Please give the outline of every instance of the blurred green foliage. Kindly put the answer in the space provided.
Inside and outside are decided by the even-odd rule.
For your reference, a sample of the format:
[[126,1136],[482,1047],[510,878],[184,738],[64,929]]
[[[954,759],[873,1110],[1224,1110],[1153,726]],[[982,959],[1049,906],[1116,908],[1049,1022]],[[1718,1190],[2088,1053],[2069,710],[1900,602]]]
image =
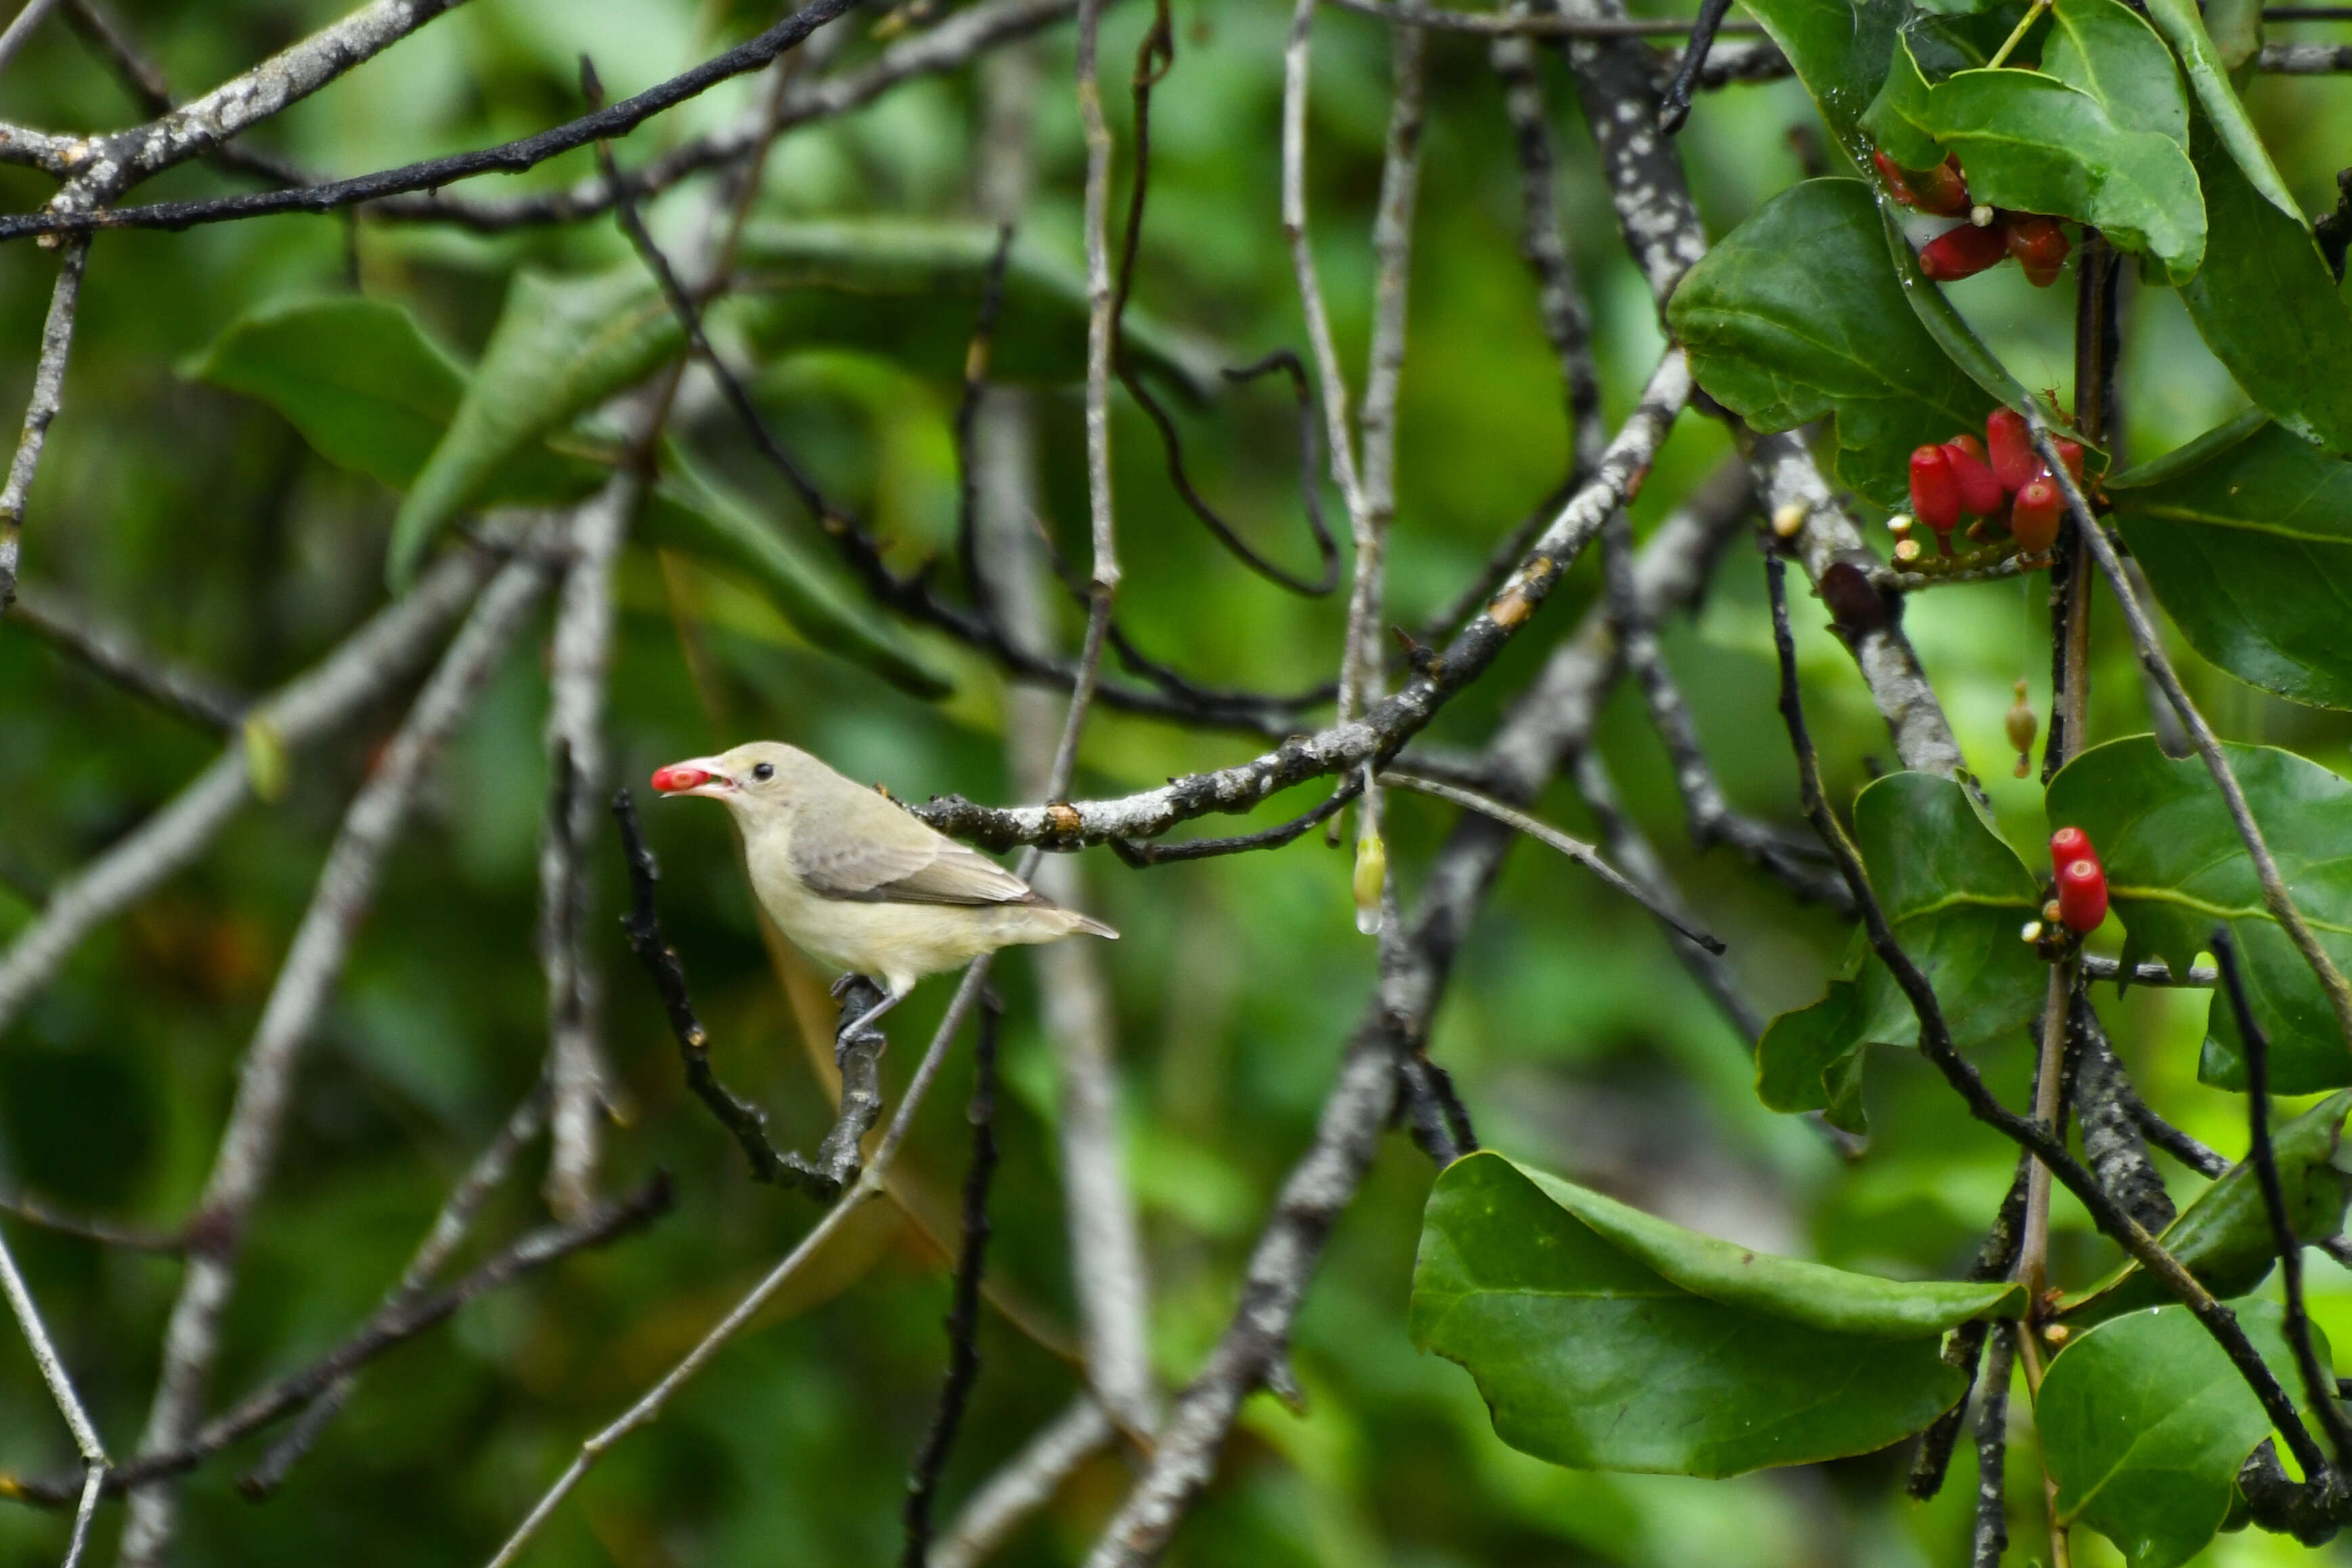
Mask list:
[[[276,412],[174,372],[257,306],[352,289],[410,307],[443,340],[478,355],[517,268],[586,271],[626,258],[610,223],[492,236],[302,216],[100,239],[93,253],[65,408],[38,479],[25,556],[29,578],[67,589],[173,655],[258,690],[287,679],[378,603],[396,496],[330,466]],[[1533,849],[1517,856],[1479,922],[1434,1033],[1484,1140],[1702,1232],[1906,1279],[1951,1277],[1966,1261],[2011,1167],[2007,1149],[1906,1051],[1874,1050],[1868,1153],[1842,1162],[1811,1130],[1758,1103],[1752,1062],[1654,931],[1586,878]],[[1450,1568],[1596,1561],[1636,1566],[1952,1563],[1963,1560],[1971,1460],[1919,1508],[1896,1498],[1895,1454],[1714,1483],[1554,1470],[1496,1438],[1466,1375],[1411,1348],[1404,1319],[1418,1220],[1432,1173],[1402,1138],[1391,1140],[1336,1239],[1298,1328],[1303,1415],[1259,1398],[1247,1408],[1219,1481],[1171,1561]],[[181,1561],[193,1564],[467,1563],[484,1558],[573,1448],[665,1368],[811,1221],[804,1202],[747,1182],[734,1150],[680,1085],[673,1047],[609,921],[597,921],[613,1051],[631,1101],[611,1178],[676,1173],[679,1209],[653,1230],[469,1308],[370,1370],[343,1416],[277,1498],[257,1509],[235,1495],[233,1461],[190,1481]],[[535,646],[500,673],[392,862],[333,1008],[312,1045],[280,1171],[257,1215],[215,1380],[216,1399],[303,1363],[352,1327],[394,1277],[445,1189],[527,1089],[544,1044],[543,984],[533,954],[543,698]],[[1129,939],[1109,952],[1131,1155],[1154,1286],[1155,1355],[1181,1383],[1223,1322],[1272,1189],[1307,1139],[1338,1052],[1366,999],[1373,952],[1353,931],[1345,859],[1311,837],[1280,853],[1133,873],[1087,861],[1088,902]],[[248,811],[194,868],[101,930],[0,1041],[0,1178],[63,1206],[169,1227],[186,1216],[212,1156],[244,1043],[370,745],[397,720],[297,759],[286,797]],[[940,1255],[877,1209],[671,1412],[608,1458],[534,1550],[533,1563],[866,1564],[895,1558],[906,1462],[927,1419],[944,1356]],[[1409,626],[1442,604],[1557,479],[1567,453],[1561,397],[1517,254],[1517,175],[1498,92],[1475,41],[1433,42],[1430,117],[1403,405],[1391,618]],[[1005,799],[1001,690],[961,650],[927,640],[927,661],[955,673],[956,696],[928,705],[805,644],[762,603],[717,579],[626,555],[613,698],[620,773],[756,735],[811,747],[898,793]],[[757,24],[754,8],[688,0],[478,0],[269,124],[253,139],[346,174],[520,134],[573,113],[583,49],[616,96],[650,85]],[[1237,362],[1304,340],[1276,218],[1281,7],[1179,0],[1179,62],[1155,100],[1155,163],[1137,301]],[[18,930],[49,887],[171,796],[214,741],[100,684],[15,626],[0,626],[0,939]],[[1209,680],[1291,689],[1336,663],[1339,609],[1299,603],[1244,574],[1203,538],[1172,498],[1151,432],[1122,399],[1114,419],[1126,586],[1120,600],[1142,645]],[[852,500],[905,565],[951,547],[955,386],[889,359],[790,351],[761,364],[758,392],[825,483]],[[687,958],[723,1071],[773,1109],[780,1132],[810,1142],[826,1119],[718,812],[665,806],[653,816],[671,938]],[[792,132],[765,176],[761,211],[785,220],[970,213],[972,92],[969,76],[913,82],[856,115]],[[1759,1004],[1773,1012],[1821,994],[1847,934],[1724,856],[1681,850],[1681,810],[1638,703],[1620,694],[1601,744],[1628,800]],[[2000,731],[2021,675],[2046,704],[2043,583],[1969,586],[1920,596],[1906,619],[2011,844],[2047,831]],[[131,1447],[178,1265],[8,1225],[92,1411],[119,1453]],[[1333,10],[1318,22],[1313,236],[1351,375],[1368,331],[1369,233],[1388,90],[1380,24]],[[1793,774],[1771,707],[1769,637],[1753,553],[1736,548],[1697,623],[1670,629],[1668,651],[1736,804],[1793,817]],[[1066,1325],[1072,1318],[1053,1143],[1052,1071],[1025,963],[1000,969],[1009,996],[994,1271]],[[1556,60],[1548,60],[1570,239],[1595,311],[1607,405],[1622,413],[1663,343]],[[1828,142],[1794,83],[1709,95],[1681,146],[1711,232],[1719,234],[1802,175]],[[1270,550],[1303,563],[1292,425],[1280,388],[1265,384],[1181,416],[1196,479]],[[2246,405],[2176,296],[2131,297],[2126,346],[2126,454],[2153,457]],[[239,70],[336,14],[333,0],[142,1],[121,8],[184,92]],[[2146,990],[2098,997],[2119,1047],[2150,1100],[2200,1138],[2242,1145],[2242,1102],[2196,1084],[2203,999]],[[991,1315],[979,1393],[948,1479],[950,1504],[1064,1404],[1066,1365]],[[2259,79],[2249,93],[2290,191],[2308,209],[2330,204],[2352,107],[2340,79]],[[136,110],[68,34],[47,26],[0,82],[0,116],[62,129],[130,123]],[[2070,289],[2035,292],[2006,268],[1953,289],[1955,300],[2028,386],[2071,376]],[[1029,244],[1074,262],[1081,162],[1066,32],[1046,36]],[[1842,648],[1800,613],[1807,700],[1834,789],[1845,800],[1888,752]],[[1083,753],[1082,788],[1122,790],[1248,753],[1255,743],[1099,715]],[[2181,652],[2195,693],[2231,736],[2344,767],[2352,721],[2239,686]],[[1477,687],[1456,700],[1439,738],[1474,744],[1598,588],[1596,562]],[[13,1336],[0,1335],[0,1468],[44,1473],[70,1458]],[[1076,1562],[1124,1486],[1116,1459],[1086,1468],[1003,1560]],[[54,262],[26,245],[0,249],[0,393],[20,399]],[[1084,558],[1083,449],[1075,393],[1041,396],[1045,523]],[[679,437],[782,525],[804,522],[717,410],[680,422]],[[2096,624],[2094,736],[2147,729],[2145,697],[2111,615]],[[1728,451],[1718,426],[1690,419],[1676,433],[1635,510],[1645,528]],[[961,1171],[965,1068],[925,1111],[908,1166],[944,1194]],[[1448,815],[1417,799],[1391,807],[1391,862],[1409,896]],[[750,101],[734,82],[629,139],[632,163]],[[62,1518],[0,1507],[0,1563],[54,1561]],[[2087,1284],[2113,1263],[2062,1195],[2056,1277]],[[1122,74],[1146,17],[1116,8],[1104,24],[1112,121],[1129,145]],[[2040,1479],[2030,1444],[2011,1447],[2012,1534],[2042,1541]],[[2352,1339],[2352,1279],[2314,1260],[2315,1312],[2339,1342]],[[901,1011],[887,1072],[902,1075],[946,988]],[[2291,1544],[2224,1536],[2208,1560],[2236,1564],[2302,1560]],[[2028,1070],[2021,1040],[1979,1053],[2013,1104]],[[486,1218],[489,1237],[511,1235],[538,1213],[530,1179]],[[153,197],[227,188],[193,165],[155,183]],[[0,205],[29,209],[45,182],[0,168]],[[599,844],[600,910],[617,907],[617,856]],[[496,189],[577,179],[585,153]],[[682,602],[698,626],[699,682],[670,610]],[[1565,790],[1542,805],[1580,833],[1591,826]],[[692,197],[651,212],[672,233]]]

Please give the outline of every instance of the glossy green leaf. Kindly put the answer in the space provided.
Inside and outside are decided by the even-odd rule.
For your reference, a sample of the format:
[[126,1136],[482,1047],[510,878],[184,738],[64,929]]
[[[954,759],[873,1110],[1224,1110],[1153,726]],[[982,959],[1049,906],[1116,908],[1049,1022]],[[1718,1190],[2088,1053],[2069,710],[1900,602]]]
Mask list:
[[[2149,735],[2095,747],[2068,763],[2051,783],[2045,804],[2053,826],[2078,825],[2088,832],[2108,874],[2111,912],[2125,923],[2132,952],[2153,952],[2182,973],[2220,923],[2227,923],[2237,945],[2252,1005],[2271,1041],[2271,1083],[2280,1094],[2307,1093],[2352,1084],[2352,1056],[2318,981],[2265,908],[2252,865],[2200,759],[2168,759]],[[2223,749],[2297,906],[2337,965],[2352,964],[2352,783],[2294,753],[2265,747],[2225,744]],[[2200,1077],[2216,1085],[2241,1089],[2244,1081],[2234,1022],[2225,998],[2214,997]]]
[[2021,1292],[2013,1284],[1900,1283],[1764,1254],[1693,1233],[1488,1152],[1460,1159],[1441,1174],[1429,1202],[1414,1276],[1410,1321],[1416,1345],[1463,1364],[1478,1383],[1500,1437],[1518,1449],[1570,1468],[1721,1476],[1875,1450],[1916,1429],[1964,1394],[1965,1381],[1939,1357],[1940,1335],[1970,1318],[2017,1313]]
[[[2268,1276],[2276,1259],[2269,1216],[2255,1169],[2243,1161],[2206,1187],[2158,1238],[2216,1296],[2230,1297],[2249,1293]],[[2315,1242],[2340,1232],[2348,1195],[2347,1177],[2330,1163],[2337,1150],[2347,1112],[2352,1110],[2352,1091],[2339,1091],[2273,1131],[2273,1146],[2290,1216],[2298,1236]],[[2073,1322],[2097,1321],[2134,1309],[2170,1302],[2173,1297],[2134,1261],[2128,1261],[2107,1279],[2065,1300],[2060,1311]]]
[[[2301,228],[2309,226],[2284,184],[2229,79],[2229,65],[2208,33],[2195,0],[2147,0],[2147,16],[2179,57],[2205,118],[2215,130],[2223,149],[2258,197]],[[2217,210],[2210,216],[2214,233],[2229,235],[2232,227]],[[2210,203],[2212,176],[2200,158],[2199,174],[2205,179]]]
[[[465,393],[467,370],[399,305],[357,295],[268,304],[238,319],[183,368],[188,376],[264,401],[278,411],[323,458],[399,489],[408,486],[441,439]],[[574,498],[601,481],[594,468],[534,448],[503,466],[486,487],[494,500],[548,501]]]
[[1827,415],[1834,416],[1838,476],[1852,488],[1889,507],[1903,505],[1907,492],[1907,457],[1914,447],[1980,426],[1993,400],[1946,355],[1914,315],[1885,252],[1873,192],[1857,180],[1826,179],[1806,182],[1777,196],[1722,240],[1685,277],[1668,307],[1669,324],[1689,351],[1694,374],[1706,391],[1761,430],[1785,430]]
[[[2206,247],[2203,206],[2185,144],[2186,100],[2173,88],[2174,135],[2122,122],[2099,96],[2051,75],[2018,68],[1963,70],[1930,87],[1905,42],[1896,48],[1886,86],[1866,121],[1898,160],[1915,168],[1940,160],[1939,149],[1958,154],[1974,198],[1995,206],[2067,217],[2100,226],[2121,247],[2158,258],[2177,280],[2195,272]],[[2145,113],[2169,123],[2159,102],[2172,67],[2159,42],[2148,33],[2165,75],[2138,85],[2133,97],[2117,101],[2135,119]],[[2098,19],[2097,5],[2114,5],[2114,0],[2079,0],[2081,9]],[[2095,44],[2104,35],[2086,23],[2084,37]],[[2114,68],[2140,63],[2128,53]]]
[[2242,679],[2301,702],[2352,709],[2352,642],[2345,635],[2346,605],[2352,602],[2352,462],[2335,458],[2253,411],[2166,458],[2109,479],[2106,486],[2126,538],[2162,604],[2200,654]]
[[[2074,1339],[2047,1368],[2034,1412],[2045,1462],[2057,1487],[2055,1508],[2064,1523],[2087,1525],[2115,1542],[2134,1568],[2174,1568],[2200,1552],[2221,1527],[2232,1506],[2237,1468],[2272,1430],[2267,1415],[2228,1356],[2184,1307],[2169,1306],[2119,1317]],[[2265,1301],[2235,1303],[2240,1324],[2284,1386],[2299,1394],[2302,1385],[2283,1334],[2281,1309]],[[2324,1365],[2332,1363],[2332,1352],[2315,1327],[2313,1345]]]
[[950,683],[910,654],[902,638],[833,585],[827,572],[761,516],[752,505],[688,464],[675,450],[665,458],[668,471],[649,498],[640,534],[650,544],[677,551],[746,580],[814,645],[871,668],[918,697],[939,698],[951,691]]
[[[1932,983],[1957,1045],[1971,1046],[2020,1028],[2036,1016],[2046,992],[2049,969],[2018,934],[2041,904],[2036,880],[1955,780],[1908,771],[1872,782],[1856,797],[1852,829],[1874,889],[1906,950]],[[1864,1127],[1859,1092],[1862,1048],[1866,1045],[1916,1046],[1917,1018],[1891,973],[1857,939],[1844,976],[1833,981],[1823,1001],[1773,1019],[1758,1047],[1759,1095],[1779,1111],[1822,1109],[1834,1124],[1860,1132]]]
[[2125,129],[2163,134],[2185,153],[2189,145],[2188,100],[2179,70],[2169,47],[2143,16],[2118,0],[2054,0],[2041,64],[2043,73],[2097,100],[2113,121]]
[[2202,183],[2215,241],[2200,273],[2181,287],[2181,297],[2202,338],[2254,404],[2293,432],[2338,455],[2352,456],[2352,379],[2343,368],[2352,362],[2352,317],[2306,224],[2269,203],[2223,152],[2210,120],[2200,119],[2192,129],[2192,154]]
[[[877,219],[756,224],[746,230],[741,255],[744,285],[766,296],[746,323],[760,346],[772,353],[814,346],[862,349],[938,378],[961,381],[997,238],[993,229],[972,224]],[[1087,313],[1084,277],[1034,247],[1016,241],[1008,258],[1002,307],[992,339],[990,375],[1001,381],[1069,384],[1084,380]],[[1208,353],[1131,305],[1122,316],[1122,344],[1139,370],[1196,404],[1214,397],[1221,381]]]
[[479,501],[496,472],[577,415],[642,378],[682,348],[683,330],[649,274],[635,261],[593,276],[561,278],[529,270],[517,273],[499,321],[443,437],[417,474],[394,520],[387,572],[397,588],[410,580],[431,543],[461,511]]

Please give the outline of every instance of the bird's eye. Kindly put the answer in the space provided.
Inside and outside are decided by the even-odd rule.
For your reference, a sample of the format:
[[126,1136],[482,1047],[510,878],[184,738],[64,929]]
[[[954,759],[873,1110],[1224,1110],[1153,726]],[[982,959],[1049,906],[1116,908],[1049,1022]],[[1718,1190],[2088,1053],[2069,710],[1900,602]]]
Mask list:
[[766,782],[775,774],[773,765],[765,762],[756,764],[752,771],[752,777],[759,782]]

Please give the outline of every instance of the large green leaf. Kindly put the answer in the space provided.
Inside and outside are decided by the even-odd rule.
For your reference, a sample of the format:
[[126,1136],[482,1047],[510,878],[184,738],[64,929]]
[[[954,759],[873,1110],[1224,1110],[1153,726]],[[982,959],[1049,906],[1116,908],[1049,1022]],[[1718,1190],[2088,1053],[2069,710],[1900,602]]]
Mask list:
[[2095,98],[2116,124],[2126,129],[2163,134],[2185,153],[2189,148],[2189,107],[2179,73],[2170,50],[2146,19],[2119,0],[2056,0],[2050,9],[2051,24],[2040,68],[2052,78]]
[[[2020,1028],[2036,1016],[2046,993],[2049,969],[2018,934],[2041,904],[2037,881],[1955,780],[1908,771],[1874,781],[1856,796],[1853,831],[1872,886],[1907,952],[1933,984],[1956,1044],[1969,1047]],[[1824,1000],[1774,1019],[1758,1046],[1759,1098],[1779,1111],[1822,1110],[1833,1124],[1859,1132],[1864,1126],[1859,1095],[1862,1048],[1866,1045],[1916,1046],[1916,1016],[1892,974],[1857,938],[1845,975],[1832,981]]]
[[[183,367],[184,374],[270,404],[328,460],[397,489],[406,488],[441,439],[466,391],[467,370],[399,305],[355,295],[269,303],[239,318]],[[593,489],[602,478],[594,467],[535,447],[502,467],[485,488],[499,501],[542,502],[571,499]]]
[[[741,252],[744,286],[766,296],[747,322],[758,344],[771,353],[817,346],[865,349],[923,374],[961,381],[997,240],[994,230],[981,225],[888,219],[755,224],[746,230]],[[1085,378],[1088,306],[1082,275],[1030,245],[1016,242],[1007,258],[1001,310],[992,333],[989,374],[997,380],[1072,384]],[[1215,396],[1220,379],[1206,352],[1131,306],[1122,315],[1121,343],[1134,366],[1197,404]]]
[[[2272,1430],[2267,1415],[2228,1356],[2184,1307],[2172,1306],[2121,1316],[2072,1340],[2050,1365],[2041,1386],[2034,1415],[2061,1521],[2097,1530],[2122,1550],[2133,1568],[2173,1568],[2199,1552],[2221,1527],[2232,1506],[2236,1470]],[[2241,1326],[2285,1386],[2300,1394],[2302,1386],[2283,1334],[2281,1309],[2265,1301],[2235,1303]],[[2314,1329],[2314,1347],[2324,1365],[2333,1363],[2326,1340]]]
[[684,331],[649,273],[635,261],[593,276],[561,278],[526,269],[516,275],[498,324],[447,429],[411,486],[395,518],[387,571],[396,587],[407,584],[433,541],[460,512],[479,500],[492,475],[572,417],[635,382],[681,350]]
[[2306,224],[2267,201],[2218,143],[2210,120],[2200,118],[2192,130],[2192,154],[2205,194],[2214,241],[2200,272],[2181,287],[2181,297],[2202,338],[2254,404],[2293,432],[2338,455],[2352,455],[2352,379],[2344,370],[2352,361],[2352,317]]
[[[2180,59],[2199,104],[2232,163],[2259,198],[2295,224],[2307,229],[2307,223],[2278,174],[2228,77],[2229,68],[2200,18],[2196,0],[2147,0],[2147,16]],[[2228,235],[2231,227],[2217,210],[2210,216],[2214,232]],[[2212,176],[2200,159],[2199,171],[2206,182],[2210,204]]]
[[1416,1345],[1463,1364],[1477,1382],[1503,1440],[1538,1458],[1572,1468],[1722,1476],[1876,1450],[1917,1429],[1964,1394],[1965,1378],[1940,1359],[1939,1336],[1969,1318],[2015,1314],[2021,1303],[2014,1284],[1901,1283],[1759,1253],[1677,1227],[1566,1182],[1485,1152],[1456,1162],[1441,1174],[1428,1205],[1413,1282],[1410,1321]]
[[916,696],[937,699],[952,690],[950,683],[913,657],[890,629],[831,585],[827,572],[761,516],[751,504],[689,465],[681,453],[672,451],[666,459],[667,473],[652,493],[642,522],[642,537],[650,544],[681,552],[745,579],[817,646],[873,669]]
[[[2264,905],[2252,864],[2200,759],[2168,759],[2149,735],[2095,746],[2068,763],[2052,782],[2045,804],[2053,826],[2081,826],[2090,836],[2108,873],[2111,908],[2127,928],[2130,952],[2154,952],[2182,973],[2219,924],[2227,923],[2237,946],[2252,1005],[2272,1045],[2271,1084],[2277,1093],[2306,1093],[2352,1084],[2352,1057],[2323,988]],[[2339,966],[2352,963],[2352,784],[2301,756],[2272,748],[2230,744],[2223,749],[2291,893],[2321,943]],[[2216,995],[2200,1076],[2211,1084],[2242,1089],[2244,1068],[2229,1005]]]
[[2298,701],[2352,709],[2352,643],[2346,637],[2346,605],[2352,603],[2352,464],[2327,455],[2253,410],[2177,452],[2109,479],[2106,486],[2126,538],[2162,603],[2199,653],[2241,679]]
[[[2205,1188],[2158,1238],[2215,1296],[2229,1297],[2249,1293],[2267,1277],[2275,1261],[2274,1243],[2257,1173],[2250,1163],[2242,1162]],[[2347,1178],[2330,1163],[2338,1147],[2346,1114],[2352,1110],[2352,1091],[2338,1091],[2274,1131],[2272,1143],[2294,1233],[2306,1240],[2322,1240],[2341,1231],[2347,1197]],[[2173,1297],[2134,1261],[2128,1261],[2105,1280],[2064,1300],[2061,1313],[2075,1323],[2101,1321],[2125,1311],[2169,1302]]]
[[[1930,87],[1906,41],[1895,53],[1885,88],[1865,120],[1896,159],[1909,166],[1931,166],[1948,151],[1958,154],[1974,198],[1995,206],[2072,218],[2101,226],[2120,247],[2158,258],[2176,281],[2195,272],[2205,247],[2204,211],[2184,138],[2120,121],[2098,95],[2051,75],[2024,68],[1965,69]],[[2117,107],[2169,123],[2158,101],[2172,68],[2161,43],[2138,24],[2166,75],[2143,83]],[[2095,19],[2099,5],[2124,11],[2114,0],[2073,0]],[[2174,83],[2173,106],[2185,130],[2186,104]],[[2095,43],[2105,35],[2086,26],[2084,36]]]
[[1685,276],[1668,308],[1670,325],[1689,351],[1694,374],[1706,391],[1759,429],[1782,431],[1830,414],[1835,418],[1838,475],[1845,483],[1887,507],[1903,505],[1907,492],[1907,457],[1915,447],[1980,426],[1994,400],[1947,356],[1914,314],[1887,256],[1873,191],[1857,180],[1809,181],[1778,195],[1722,240]]

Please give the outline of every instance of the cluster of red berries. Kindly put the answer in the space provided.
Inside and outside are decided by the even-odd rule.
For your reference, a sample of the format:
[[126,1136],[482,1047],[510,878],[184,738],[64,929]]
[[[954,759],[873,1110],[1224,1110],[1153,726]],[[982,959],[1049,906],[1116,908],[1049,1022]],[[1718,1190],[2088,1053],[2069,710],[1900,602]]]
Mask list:
[[[2023,416],[2004,406],[1988,416],[1984,443],[1965,432],[1942,444],[1916,447],[1909,458],[1909,490],[1914,518],[1935,533],[1942,554],[1953,554],[1950,535],[1964,515],[2004,527],[2027,554],[2042,555],[2054,545],[2063,510],[2063,495],[2032,445],[2030,429]],[[2082,449],[2078,443],[2060,439],[2053,443],[2069,473],[2079,482],[2082,471]],[[1916,547],[1906,554],[1898,548],[1898,557],[1906,560],[1916,554]],[[1971,527],[1971,536],[1984,537],[1983,527]]]
[[2070,826],[2053,835],[2051,847],[2058,895],[2044,910],[2045,916],[2077,935],[2086,935],[2100,926],[2108,910],[2108,888],[2104,869],[2085,831]]
[[1873,162],[1892,195],[1901,205],[1935,216],[1966,218],[1969,221],[1933,239],[1918,252],[1921,270],[1929,279],[1939,282],[1964,279],[2014,256],[2031,283],[2046,288],[2057,279],[2072,246],[2061,223],[2054,217],[1975,205],[1955,156],[1930,171],[1910,171],[1900,168],[1885,153],[1873,151]]

